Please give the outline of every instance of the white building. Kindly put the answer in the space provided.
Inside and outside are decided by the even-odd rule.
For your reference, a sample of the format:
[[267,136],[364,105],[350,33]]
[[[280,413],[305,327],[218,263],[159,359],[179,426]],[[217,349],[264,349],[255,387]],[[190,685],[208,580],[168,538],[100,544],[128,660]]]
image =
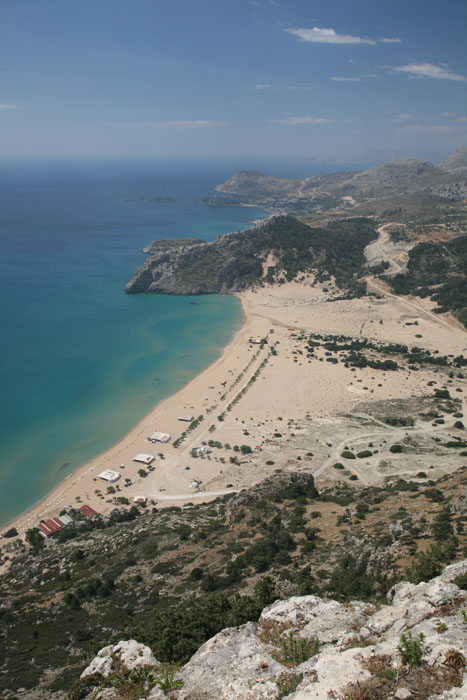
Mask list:
[[117,481],[121,478],[121,476],[118,472],[108,469],[106,469],[98,475],[99,478],[104,480],[110,483],[113,483]]
[[149,454],[139,453],[132,458],[134,462],[143,463],[141,464],[150,465],[155,460],[155,456]]

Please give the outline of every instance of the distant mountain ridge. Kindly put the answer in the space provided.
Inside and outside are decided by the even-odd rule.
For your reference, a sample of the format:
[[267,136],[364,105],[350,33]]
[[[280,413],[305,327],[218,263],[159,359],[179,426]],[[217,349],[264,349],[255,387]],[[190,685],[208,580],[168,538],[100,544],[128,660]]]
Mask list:
[[439,165],[439,168],[448,172],[453,173],[462,173],[467,176],[467,147],[456,150],[452,153],[448,158]]
[[323,194],[340,197],[351,196],[360,201],[378,197],[400,195],[416,192],[437,195],[448,198],[457,199],[467,196],[467,147],[456,151],[437,167],[428,161],[416,158],[401,158],[361,171],[347,171],[331,174],[317,175],[300,179],[282,178],[252,170],[239,170],[230,178],[215,189],[219,192],[238,196],[257,197],[263,199],[273,196],[288,197],[315,197]]

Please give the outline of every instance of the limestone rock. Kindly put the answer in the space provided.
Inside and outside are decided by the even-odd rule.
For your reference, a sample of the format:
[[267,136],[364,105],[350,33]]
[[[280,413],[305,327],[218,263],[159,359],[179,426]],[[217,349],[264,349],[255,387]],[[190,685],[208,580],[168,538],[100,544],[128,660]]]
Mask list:
[[[371,674],[362,666],[360,658],[361,649],[349,649],[343,652],[331,648],[314,658],[313,668],[316,674],[316,678],[303,683],[299,687],[296,692],[287,697],[291,700],[329,700],[331,690],[338,695],[343,688],[349,684],[367,679]],[[303,665],[297,668],[297,672],[301,670]]]
[[467,574],[467,559],[447,566],[439,576],[435,580],[446,582],[450,582],[459,576]]
[[[423,632],[422,661],[426,668],[445,665],[448,656],[465,654],[467,647],[467,626],[460,611],[467,608],[467,594],[450,581],[467,570],[467,560],[447,567],[438,578],[418,584],[398,583],[388,594],[389,604],[375,611],[373,606],[356,602],[346,605],[312,595],[277,601],[264,610],[257,624],[249,623],[238,628],[225,629],[209,640],[199,649],[177,675],[183,686],[172,690],[169,695],[175,700],[277,700],[286,696],[291,700],[327,700],[331,697],[343,697],[349,684],[364,684],[371,676],[372,663],[385,658],[394,669],[402,664],[398,648],[401,634],[410,632],[415,638]],[[148,648],[131,640],[103,649],[83,673],[83,678],[93,673],[108,675],[116,658],[127,668],[159,665]],[[294,667],[284,665],[281,641],[291,631],[295,636],[310,639],[318,638],[321,643],[318,653]],[[467,700],[467,673],[461,688],[455,687],[433,696],[429,700]],[[411,687],[405,674],[400,687],[393,686],[390,696],[401,700],[410,700]],[[148,690],[144,700],[163,700],[167,695],[156,685]],[[97,696],[98,700],[117,700],[113,688],[106,688]]]
[[274,678],[287,669],[274,659],[266,645],[257,637],[253,623],[248,623],[243,627],[225,629],[203,645],[184,667],[178,677],[185,683],[179,694],[180,700],[213,700],[219,698],[223,700],[277,700],[280,696],[278,685],[274,682]]
[[109,675],[117,659],[125,669],[132,669],[145,666],[151,666],[157,668],[160,664],[154,656],[152,652],[148,647],[133,640],[127,641],[121,641],[116,645],[112,645],[105,647],[98,652],[98,654],[89,665],[81,674],[81,678],[97,673],[105,677]]
[[269,621],[279,623],[290,629],[297,630],[297,635],[308,639],[317,638],[323,643],[337,642],[342,638],[361,626],[365,622],[365,617],[361,609],[344,606],[337,601],[329,600],[324,600],[314,595],[299,597],[293,597],[287,600],[277,601],[261,612],[260,624]]

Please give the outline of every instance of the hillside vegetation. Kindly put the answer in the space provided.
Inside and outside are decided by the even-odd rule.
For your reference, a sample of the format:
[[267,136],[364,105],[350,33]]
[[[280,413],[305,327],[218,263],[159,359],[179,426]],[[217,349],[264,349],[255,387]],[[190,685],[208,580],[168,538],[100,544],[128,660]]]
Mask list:
[[[168,246],[166,240],[160,252],[156,242],[149,247],[154,254],[135,274],[125,289],[128,293],[149,292],[179,294],[225,293],[242,290],[266,282],[289,281],[304,273],[315,272],[321,280],[333,275],[341,288],[355,292],[357,288],[357,280],[364,262],[363,248],[377,236],[372,220],[362,218],[334,221],[323,227],[311,227],[291,216],[275,216],[250,229],[221,236],[211,243],[191,245]],[[270,256],[275,262],[264,269]]]
[[462,235],[448,242],[432,243],[427,242],[419,243],[410,251],[406,274],[398,274],[393,281],[393,287],[397,294],[413,294],[424,297],[429,296],[438,304],[437,312],[453,311],[459,320],[467,327],[467,235]]
[[39,698],[38,688],[67,691],[96,650],[124,638],[135,638],[149,645],[160,661],[184,663],[204,641],[225,627],[257,619],[263,607],[275,598],[314,593],[342,601],[358,599],[379,601],[393,583],[406,574],[414,583],[438,574],[445,563],[466,555],[465,510],[458,510],[467,481],[466,468],[438,482],[423,479],[416,481],[392,480],[380,487],[354,488],[344,483],[317,493],[311,474],[279,473],[252,489],[208,504],[161,510],[134,508],[105,520],[98,518],[80,530],[63,531],[56,539],[15,557],[9,573],[0,578],[1,610],[0,655],[2,659],[0,692],[15,691],[20,687],[33,689],[30,697]]

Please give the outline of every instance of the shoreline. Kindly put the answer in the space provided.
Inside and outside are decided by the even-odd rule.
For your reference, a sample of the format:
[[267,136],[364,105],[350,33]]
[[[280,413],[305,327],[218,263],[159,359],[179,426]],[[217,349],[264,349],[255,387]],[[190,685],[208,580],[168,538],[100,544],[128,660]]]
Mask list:
[[[234,348],[239,335],[244,331],[247,323],[247,316],[242,298],[238,295],[234,295],[239,300],[241,308],[240,326],[228,344],[222,347],[220,356],[204,369],[193,377],[187,384],[158,402],[134,425],[121,437],[116,440],[110,447],[102,451],[66,476],[42,498],[15,517],[1,526],[1,533],[5,532],[12,528],[17,528],[19,536],[23,536],[26,529],[36,526],[41,520],[58,516],[57,508],[63,510],[65,498],[61,498],[58,506],[56,502],[58,498],[69,492],[68,486],[76,486],[81,479],[92,471],[97,473],[102,469],[111,467],[101,465],[109,462],[113,457],[132,446],[138,438],[142,439],[143,432],[149,423],[155,421],[157,412],[167,410],[166,404],[175,402],[178,396],[183,402],[183,395],[192,385],[201,381],[225,361],[227,353]],[[172,446],[174,438],[173,434],[171,442],[164,445],[146,442],[147,452],[151,452]],[[97,506],[101,506],[99,511],[102,515],[114,508],[115,504],[110,508],[102,509],[102,504],[96,500]],[[121,495],[132,496],[135,489],[131,488],[124,491]],[[84,500],[81,504],[73,503],[70,497],[70,504],[74,507],[84,504]],[[95,483],[102,483],[102,488],[105,489],[105,481]],[[168,500],[167,495],[163,495],[162,500]],[[184,425],[180,422],[180,434]],[[200,499],[200,494],[196,493],[196,500]],[[150,433],[156,431],[155,426]],[[133,472],[140,467],[135,466]],[[158,465],[161,461],[156,459]],[[91,506],[88,499],[86,503]],[[127,475],[122,472],[122,477]]]
[[[125,497],[131,505],[135,497],[144,497],[158,507],[177,506],[194,501],[201,502],[254,485],[280,468],[311,472],[322,481],[336,478],[331,469],[323,476],[326,467],[336,458],[329,448],[339,433],[345,438],[345,418],[363,402],[382,402],[428,395],[427,383],[444,381],[435,368],[428,367],[422,371],[377,372],[369,367],[357,370],[328,362],[323,348],[312,361],[300,351],[296,338],[304,333],[339,334],[385,342],[397,342],[439,351],[442,355],[461,354],[467,346],[466,331],[431,313],[432,304],[422,299],[402,299],[393,295],[328,301],[339,293],[328,281],[325,288],[310,277],[302,281],[236,293],[242,307],[242,324],[216,360],[177,392],[159,402],[131,429],[109,448],[69,475],[41,501],[10,522],[1,531],[16,527],[20,535],[43,519],[57,516],[66,504],[76,508],[86,503],[104,516],[119,506],[112,497]],[[108,485],[96,477],[106,468],[120,473],[117,493],[106,493]],[[138,474],[141,465],[131,461],[136,452],[154,455],[154,471]],[[177,448],[174,443],[188,427],[177,418],[187,412],[195,418],[202,417]],[[291,447],[289,436],[309,434],[310,429],[314,435],[305,439],[315,444],[313,450]],[[153,444],[146,439],[156,430],[172,435],[172,442]],[[467,394],[467,380],[456,378],[457,389]],[[382,477],[375,473],[364,478],[376,481]],[[197,447],[205,447],[204,455],[195,454]],[[125,479],[131,479],[132,485],[124,486]],[[259,343],[261,338],[268,338],[268,344]]]

